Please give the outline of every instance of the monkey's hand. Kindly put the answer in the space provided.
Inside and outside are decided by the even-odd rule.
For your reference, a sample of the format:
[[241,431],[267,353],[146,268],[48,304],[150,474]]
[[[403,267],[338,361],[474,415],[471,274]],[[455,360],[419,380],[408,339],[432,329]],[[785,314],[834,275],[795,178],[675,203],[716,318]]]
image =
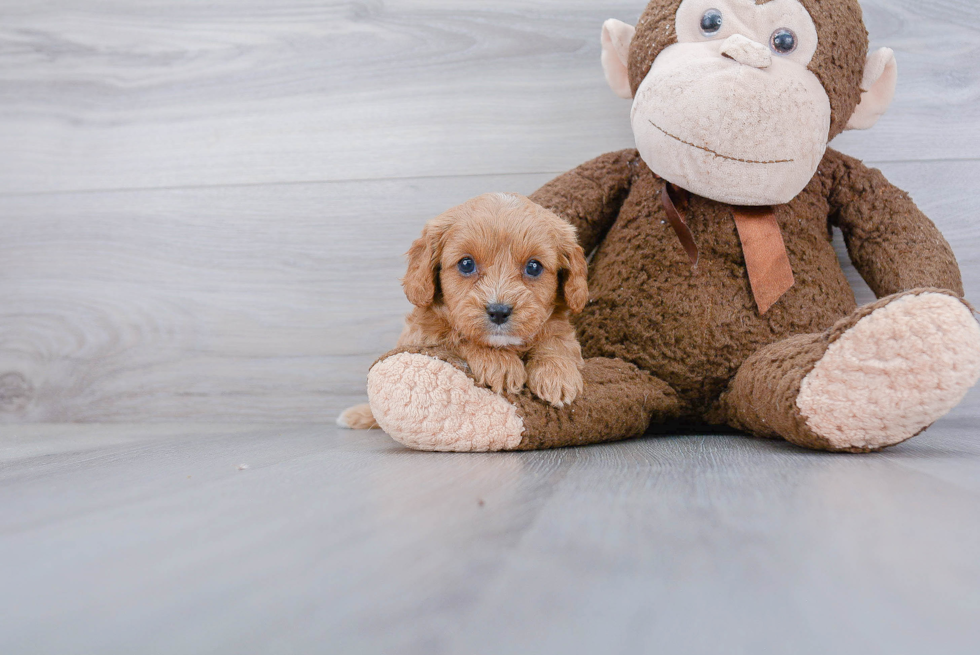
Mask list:
[[527,379],[527,375],[523,362],[517,354],[506,350],[491,348],[468,348],[464,354],[478,384],[491,388],[496,393],[506,392],[513,394],[519,393],[523,388]]
[[556,407],[562,407],[572,402],[584,389],[584,383],[580,367],[580,361],[572,358],[554,357],[532,358],[527,365],[528,387],[534,395]]

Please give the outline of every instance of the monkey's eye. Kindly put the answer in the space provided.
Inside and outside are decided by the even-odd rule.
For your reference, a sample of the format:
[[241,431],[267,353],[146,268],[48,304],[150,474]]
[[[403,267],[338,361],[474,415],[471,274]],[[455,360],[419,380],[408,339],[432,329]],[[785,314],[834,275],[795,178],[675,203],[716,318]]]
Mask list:
[[703,15],[701,19],[700,26],[701,30],[704,35],[714,35],[721,29],[723,22],[723,18],[721,12],[716,9],[708,9]]
[[797,46],[797,38],[793,31],[786,28],[780,28],[773,33],[771,39],[771,48],[776,52],[780,54],[789,54],[795,50]]
[[464,257],[457,263],[457,269],[462,276],[471,276],[476,270],[476,265],[474,260],[470,257]]
[[543,265],[536,260],[532,259],[526,264],[524,272],[528,277],[535,278],[539,277],[543,273],[544,269]]

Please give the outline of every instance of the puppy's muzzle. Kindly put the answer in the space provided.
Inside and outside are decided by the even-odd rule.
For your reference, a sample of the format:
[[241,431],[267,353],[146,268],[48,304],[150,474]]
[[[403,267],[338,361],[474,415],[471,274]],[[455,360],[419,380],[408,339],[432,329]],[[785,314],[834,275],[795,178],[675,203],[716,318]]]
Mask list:
[[513,311],[513,307],[510,305],[495,303],[486,306],[486,312],[491,322],[497,325],[502,325],[508,322]]

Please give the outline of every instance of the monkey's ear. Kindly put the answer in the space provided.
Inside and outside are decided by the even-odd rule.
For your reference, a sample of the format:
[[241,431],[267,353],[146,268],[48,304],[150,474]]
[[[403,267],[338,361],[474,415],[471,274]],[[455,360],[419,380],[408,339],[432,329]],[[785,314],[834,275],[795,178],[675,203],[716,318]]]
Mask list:
[[635,28],[621,21],[614,19],[608,19],[603,25],[601,37],[602,49],[601,60],[607,82],[616,94],[625,99],[629,99],[633,97],[628,74],[628,63],[629,47],[635,33]]
[[861,130],[871,128],[886,111],[894,98],[897,81],[897,63],[893,51],[888,48],[882,48],[868,55],[861,85],[862,94],[860,103],[851,117],[846,127],[850,130]]

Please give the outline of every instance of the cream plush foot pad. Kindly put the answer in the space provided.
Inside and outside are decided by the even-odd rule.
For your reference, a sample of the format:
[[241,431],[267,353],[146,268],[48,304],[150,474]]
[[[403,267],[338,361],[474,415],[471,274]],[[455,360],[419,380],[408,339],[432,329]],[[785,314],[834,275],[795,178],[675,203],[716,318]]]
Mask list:
[[479,387],[463,372],[447,362],[421,354],[399,353],[374,364],[368,375],[368,392],[371,408],[378,423],[391,437],[410,448],[430,451],[482,452],[514,449],[521,443],[523,423],[514,406],[492,391]]
[[830,345],[826,353],[802,382],[797,404],[809,428],[838,448],[876,449],[895,444],[914,436],[955,407],[980,376],[980,327],[967,306],[956,298],[937,292],[901,297],[866,316]]

